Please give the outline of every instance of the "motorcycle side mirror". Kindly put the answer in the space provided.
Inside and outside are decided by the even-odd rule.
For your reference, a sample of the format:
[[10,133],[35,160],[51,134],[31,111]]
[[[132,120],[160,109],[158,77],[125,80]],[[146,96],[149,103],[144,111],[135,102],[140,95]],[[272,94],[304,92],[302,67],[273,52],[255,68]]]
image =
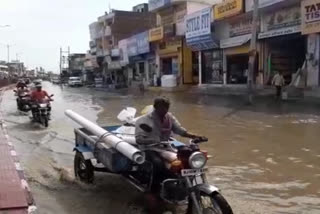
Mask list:
[[144,131],[148,133],[151,133],[153,129],[151,129],[153,128],[146,124],[141,124],[139,127]]
[[12,90],[15,92],[17,92],[17,90]]
[[53,97],[54,95],[55,94],[51,94],[50,97]]

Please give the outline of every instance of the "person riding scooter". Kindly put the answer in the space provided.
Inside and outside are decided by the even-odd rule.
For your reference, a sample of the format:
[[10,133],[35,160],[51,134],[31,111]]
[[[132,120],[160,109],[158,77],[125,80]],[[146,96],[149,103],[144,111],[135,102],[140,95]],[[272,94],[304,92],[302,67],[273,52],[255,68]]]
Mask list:
[[[135,135],[137,144],[142,148],[148,145],[162,142],[167,141],[171,138],[172,132],[179,135],[183,137],[195,139],[196,138],[200,138],[200,136],[190,133],[184,128],[181,125],[178,121],[169,111],[170,103],[169,99],[163,97],[159,97],[154,100],[154,109],[152,112],[141,117],[136,121],[135,128]],[[164,162],[158,152],[147,150],[145,151],[146,159],[153,163],[154,167],[154,178],[160,179],[154,182],[161,182],[161,178],[165,169]]]
[[[51,96],[49,96],[47,92],[44,90],[42,90],[42,86],[41,83],[37,83],[35,87],[36,87],[36,91],[35,89],[31,94],[31,102],[37,104],[43,102],[47,99],[50,101],[51,101]],[[48,109],[49,113],[51,111],[51,107],[48,102]],[[34,113],[36,109],[37,108],[32,108],[32,114],[34,117]]]

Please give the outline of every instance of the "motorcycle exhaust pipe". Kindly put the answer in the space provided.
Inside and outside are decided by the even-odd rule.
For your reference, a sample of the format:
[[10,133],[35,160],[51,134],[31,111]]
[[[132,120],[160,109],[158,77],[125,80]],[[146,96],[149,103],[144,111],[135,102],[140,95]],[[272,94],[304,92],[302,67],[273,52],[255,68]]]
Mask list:
[[82,116],[71,110],[65,110],[65,115],[98,137],[99,141],[102,141],[115,149],[131,160],[139,164],[140,164],[144,163],[145,159],[144,153],[137,149],[137,148],[126,142],[121,139],[113,134],[107,131],[98,125],[90,121]]

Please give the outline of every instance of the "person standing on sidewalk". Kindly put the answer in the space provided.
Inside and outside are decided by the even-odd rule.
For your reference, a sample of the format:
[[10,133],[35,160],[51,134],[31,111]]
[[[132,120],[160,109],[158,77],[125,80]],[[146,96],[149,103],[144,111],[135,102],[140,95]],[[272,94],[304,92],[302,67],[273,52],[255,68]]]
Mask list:
[[278,73],[273,77],[272,84],[273,85],[276,87],[276,97],[277,99],[281,98],[282,91],[282,87],[285,85],[285,81],[284,78],[280,72],[276,72]]

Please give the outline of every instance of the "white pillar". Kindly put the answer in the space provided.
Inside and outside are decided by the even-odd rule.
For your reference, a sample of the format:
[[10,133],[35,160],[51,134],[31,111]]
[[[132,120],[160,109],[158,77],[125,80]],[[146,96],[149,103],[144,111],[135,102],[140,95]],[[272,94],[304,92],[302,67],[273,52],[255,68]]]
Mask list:
[[149,63],[147,59],[144,63],[145,69],[145,76],[147,85],[149,85],[149,81],[150,83],[149,78]]
[[200,50],[198,53],[199,70],[199,76],[198,74],[199,78],[199,85],[202,85],[202,53]]
[[308,58],[307,63],[307,86],[316,87],[320,85],[319,79],[320,81],[319,75],[320,65],[319,67],[320,53],[320,35],[318,34],[310,34],[309,36],[308,34],[308,39],[307,58]]

